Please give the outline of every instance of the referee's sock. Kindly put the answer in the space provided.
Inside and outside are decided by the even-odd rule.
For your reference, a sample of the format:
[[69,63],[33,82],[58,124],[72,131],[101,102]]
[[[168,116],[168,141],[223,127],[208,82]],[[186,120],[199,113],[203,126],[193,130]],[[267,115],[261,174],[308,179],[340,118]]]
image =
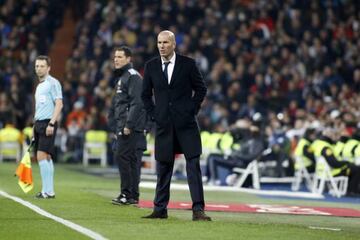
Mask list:
[[48,181],[49,183],[47,193],[48,194],[52,196],[55,195],[54,188],[54,167],[53,160],[51,159],[48,161],[49,165],[49,170]]
[[42,183],[42,188],[41,192],[43,193],[47,193],[49,186],[48,188],[49,183],[48,181],[50,169],[49,164],[47,160],[48,159],[43,159],[38,162],[40,170],[41,177]]

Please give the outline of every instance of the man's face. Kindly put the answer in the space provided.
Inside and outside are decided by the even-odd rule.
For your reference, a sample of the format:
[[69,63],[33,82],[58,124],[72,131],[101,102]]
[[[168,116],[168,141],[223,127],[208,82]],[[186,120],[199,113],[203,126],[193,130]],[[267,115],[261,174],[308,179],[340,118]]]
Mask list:
[[170,59],[171,58],[176,46],[176,44],[172,36],[169,34],[165,32],[158,34],[157,45],[158,49],[161,57],[166,59]]
[[115,51],[114,58],[114,63],[115,69],[119,69],[126,65],[126,64],[130,63],[131,58],[130,57],[126,57],[125,53],[123,52],[125,51]]
[[50,65],[49,67],[46,61],[47,60],[36,60],[35,63],[35,68],[36,76],[37,74],[38,78],[42,78],[46,76],[49,73],[50,69]]

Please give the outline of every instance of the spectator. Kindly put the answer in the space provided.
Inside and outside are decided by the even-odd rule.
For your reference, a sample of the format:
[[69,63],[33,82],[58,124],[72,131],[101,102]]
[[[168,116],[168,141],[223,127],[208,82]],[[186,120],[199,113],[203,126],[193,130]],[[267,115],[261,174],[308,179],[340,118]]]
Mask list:
[[[241,126],[241,128],[236,128],[232,130],[232,134],[237,144],[240,146],[238,150],[233,150],[229,156],[213,155],[208,156],[208,164],[210,172],[210,176],[209,181],[210,184],[218,184],[218,166],[223,167],[231,171],[235,167],[245,168],[249,163],[259,157],[265,148],[264,141],[261,137],[259,129],[257,126],[252,125],[250,128],[247,126]],[[244,124],[248,124],[245,121]]]

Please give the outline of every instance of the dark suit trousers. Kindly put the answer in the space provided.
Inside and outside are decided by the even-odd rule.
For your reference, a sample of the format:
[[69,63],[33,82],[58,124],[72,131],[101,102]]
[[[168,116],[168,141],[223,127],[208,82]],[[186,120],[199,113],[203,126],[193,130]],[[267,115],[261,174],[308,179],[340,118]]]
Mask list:
[[136,152],[136,165],[135,167],[137,172],[134,180],[135,182],[132,187],[132,191],[134,199],[138,200],[139,198],[139,187],[141,172],[142,161],[143,151],[145,151],[141,149],[137,149]]
[[128,197],[126,198],[131,198],[138,199],[139,195],[139,185],[141,162],[141,157],[139,160],[139,154],[137,154],[137,142],[142,133],[134,132],[127,136],[123,135],[118,137],[117,141],[117,145],[116,158],[118,164],[118,168],[120,173],[120,192]]
[[[154,211],[161,211],[166,210],[169,201],[170,195],[170,185],[171,179],[173,172],[174,161],[170,162],[162,162],[158,161],[157,164],[157,178],[156,195],[154,201]],[[187,178],[191,196],[193,204],[192,207],[193,210],[204,210],[204,197],[200,164],[200,160],[199,156],[191,159],[186,159],[186,164]]]
[[132,186],[132,191],[134,199],[138,200],[139,198],[139,186],[141,174],[142,161],[143,153],[146,149],[147,145],[146,140],[146,136],[142,133],[140,133],[137,140],[136,147],[136,165],[135,167],[137,170],[136,174],[134,172],[134,176],[136,175],[135,180],[134,179],[135,183]]

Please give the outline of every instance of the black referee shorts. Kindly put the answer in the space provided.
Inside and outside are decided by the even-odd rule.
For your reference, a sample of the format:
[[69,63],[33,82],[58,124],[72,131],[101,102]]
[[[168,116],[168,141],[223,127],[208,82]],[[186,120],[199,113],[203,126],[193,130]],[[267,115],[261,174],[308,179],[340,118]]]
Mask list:
[[53,135],[49,136],[46,136],[46,129],[50,120],[51,119],[46,119],[44,120],[37,120],[35,123],[34,130],[35,146],[35,150],[38,151],[42,151],[47,153],[54,157],[55,149],[54,145],[57,127],[57,124],[55,123]]

